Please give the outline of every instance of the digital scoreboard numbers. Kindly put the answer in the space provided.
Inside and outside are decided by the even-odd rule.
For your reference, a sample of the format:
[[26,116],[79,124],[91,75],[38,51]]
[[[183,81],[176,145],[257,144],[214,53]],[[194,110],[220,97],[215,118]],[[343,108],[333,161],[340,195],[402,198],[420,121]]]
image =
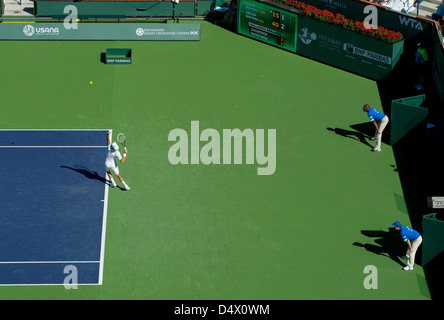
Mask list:
[[295,52],[296,50],[296,35],[297,15],[280,10],[277,8],[270,5],[252,0],[240,0],[238,10],[238,32],[249,37]]

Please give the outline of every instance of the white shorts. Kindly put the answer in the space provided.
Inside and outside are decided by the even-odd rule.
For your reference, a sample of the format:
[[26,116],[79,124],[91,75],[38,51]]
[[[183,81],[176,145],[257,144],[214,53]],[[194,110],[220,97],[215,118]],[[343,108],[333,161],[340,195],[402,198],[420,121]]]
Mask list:
[[117,166],[113,163],[105,162],[106,171],[109,172],[111,169],[114,173],[114,174],[118,175],[119,174],[119,170]]

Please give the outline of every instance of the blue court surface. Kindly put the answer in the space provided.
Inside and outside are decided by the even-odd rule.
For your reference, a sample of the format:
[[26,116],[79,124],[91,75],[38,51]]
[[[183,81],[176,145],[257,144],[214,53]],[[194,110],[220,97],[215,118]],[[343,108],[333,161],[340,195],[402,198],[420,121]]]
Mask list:
[[107,151],[106,130],[0,130],[0,160],[2,171],[2,181],[0,195],[1,210],[0,217],[0,285],[52,285],[63,284],[70,273],[65,271],[65,267],[74,266],[77,271],[77,284],[101,284],[102,280],[108,187],[104,163]]

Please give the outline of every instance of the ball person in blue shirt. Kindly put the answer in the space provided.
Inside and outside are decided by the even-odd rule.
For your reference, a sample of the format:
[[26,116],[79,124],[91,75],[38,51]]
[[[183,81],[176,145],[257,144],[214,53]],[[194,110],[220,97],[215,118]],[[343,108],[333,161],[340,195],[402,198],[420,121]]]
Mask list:
[[391,226],[395,228],[396,230],[400,231],[400,234],[404,242],[406,242],[408,246],[405,258],[407,258],[407,265],[402,269],[408,271],[413,270],[415,255],[418,248],[422,242],[422,237],[419,232],[409,227],[402,225],[399,221],[395,221]]
[[376,144],[375,148],[372,149],[372,151],[377,152],[381,151],[381,147],[382,133],[389,121],[389,120],[388,116],[387,116],[381,112],[369,106],[369,104],[365,104],[363,107],[363,111],[366,112],[370,120],[374,125],[376,129],[375,134],[376,135],[369,140],[375,141],[376,139]]

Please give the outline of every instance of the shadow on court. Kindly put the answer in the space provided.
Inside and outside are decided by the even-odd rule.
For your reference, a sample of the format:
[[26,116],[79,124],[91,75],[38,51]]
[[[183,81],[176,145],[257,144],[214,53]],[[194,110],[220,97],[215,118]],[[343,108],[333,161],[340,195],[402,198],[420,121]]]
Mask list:
[[[332,128],[328,127],[327,130],[332,131],[339,135],[344,137],[349,138],[356,140],[373,149],[375,147],[369,141],[370,138],[374,137],[375,133],[375,128],[373,124],[369,121],[367,122],[350,125],[351,130],[348,130],[340,128]],[[383,132],[382,137],[382,143],[388,145],[390,136],[389,132],[390,121],[389,123]]]
[[83,175],[85,177],[92,180],[97,180],[105,184],[107,183],[106,179],[98,174],[97,172],[90,170],[87,168],[83,166],[76,166],[73,168],[74,167],[63,166],[62,164],[61,168],[69,169]]
[[373,147],[368,141],[369,137],[360,132],[356,131],[343,129],[339,128],[332,128],[328,127],[327,130],[335,132],[338,135],[355,140],[356,140],[371,148],[373,148]]
[[[350,125],[351,128],[363,134],[369,138],[374,137],[375,133],[375,126],[369,121],[367,122]],[[390,129],[391,123],[389,122],[384,130],[382,134],[382,143],[385,144],[389,145],[390,143]]]
[[375,238],[374,243],[364,243],[354,242],[353,245],[359,247],[363,248],[369,252],[389,258],[403,267],[406,265],[399,257],[404,256],[406,252],[406,248],[400,239],[401,239],[399,232],[394,229],[395,228],[390,228],[389,231],[375,230],[362,230],[361,233],[366,236],[370,238]]

